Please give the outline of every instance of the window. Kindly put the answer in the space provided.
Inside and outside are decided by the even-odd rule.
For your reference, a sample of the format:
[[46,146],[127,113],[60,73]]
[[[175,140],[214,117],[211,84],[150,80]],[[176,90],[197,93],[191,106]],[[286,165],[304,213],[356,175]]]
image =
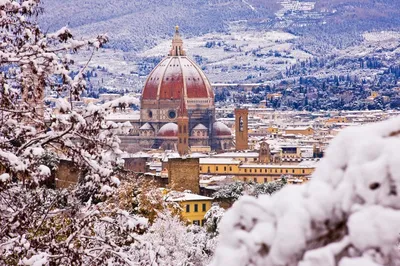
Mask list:
[[303,175],[305,172],[304,168],[302,171]]
[[170,119],[174,119],[176,116],[176,112],[172,110],[171,109],[168,113],[168,115]]
[[264,177],[264,183],[267,183],[268,182],[266,177],[265,179]]
[[292,171],[293,175],[295,172],[295,170],[293,168]]
[[196,225],[200,226],[200,221],[199,220],[195,220],[194,219],[193,224]]
[[200,165],[199,170],[202,171],[202,167]]
[[194,204],[194,212],[198,212],[198,204]]
[[183,133],[186,133],[186,125],[184,125],[183,129]]
[[179,133],[182,133],[182,126],[180,124],[179,129]]
[[208,166],[208,170],[207,168],[208,173],[210,173],[210,166]]
[[288,170],[286,168],[286,173],[288,173]]
[[257,169],[255,169],[254,172],[257,173]]
[[275,169],[275,173],[277,173],[277,169]]
[[186,138],[184,138],[184,144],[186,144]]
[[225,172],[227,168],[225,167],[227,166],[224,166],[224,170]]
[[206,205],[204,202],[202,205],[202,212],[206,212]]
[[188,203],[186,206],[186,212],[189,213],[190,211],[190,206]]
[[247,169],[244,169],[244,172],[247,173]]
[[216,166],[216,171],[218,171],[218,166]]
[[232,167],[230,165],[229,170],[230,171],[232,171]]
[[252,173],[252,169],[250,169],[250,173]]
[[247,182],[247,178],[245,176],[244,178],[244,182]]
[[206,222],[206,220],[204,218],[201,222],[201,226],[204,226]]
[[257,182],[257,178],[254,178],[254,182],[258,183]]

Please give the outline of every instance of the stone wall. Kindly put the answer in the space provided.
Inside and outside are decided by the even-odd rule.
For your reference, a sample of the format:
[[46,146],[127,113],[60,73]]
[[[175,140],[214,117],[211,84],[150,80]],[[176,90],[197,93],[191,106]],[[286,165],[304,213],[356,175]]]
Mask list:
[[198,194],[200,193],[199,180],[199,158],[190,158],[185,159],[179,158],[168,159],[168,181],[169,185],[173,190],[180,191],[190,190],[192,192]]
[[128,170],[139,173],[144,173],[147,171],[146,166],[147,158],[124,158],[125,164],[124,162],[124,167],[127,171]]
[[78,168],[76,167],[72,161],[66,160],[60,160],[55,176],[56,184],[56,188],[60,189],[65,188],[69,188],[67,187],[74,186],[78,181],[80,172]]

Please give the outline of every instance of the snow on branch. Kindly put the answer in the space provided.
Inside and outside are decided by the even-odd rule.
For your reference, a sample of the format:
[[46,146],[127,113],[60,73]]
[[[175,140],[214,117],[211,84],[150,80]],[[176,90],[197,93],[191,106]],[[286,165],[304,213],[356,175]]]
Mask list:
[[259,265],[281,266],[286,265],[315,266],[386,265],[400,265],[400,255],[397,247],[400,230],[400,157],[398,150],[400,146],[400,117],[388,121],[347,129],[334,139],[327,150],[325,158],[320,162],[310,182],[301,186],[289,185],[271,196],[264,195],[256,198],[246,196],[240,199],[224,216],[220,225],[221,239],[212,266]]

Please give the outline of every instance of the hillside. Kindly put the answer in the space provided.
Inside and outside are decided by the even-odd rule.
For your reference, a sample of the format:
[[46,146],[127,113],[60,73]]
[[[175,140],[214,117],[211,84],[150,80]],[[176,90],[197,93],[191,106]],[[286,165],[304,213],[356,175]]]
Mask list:
[[45,12],[41,19],[42,26],[50,31],[57,29],[67,24],[78,33],[84,35],[92,35],[100,32],[109,34],[111,38],[110,46],[125,50],[136,50],[146,47],[150,47],[156,44],[160,38],[164,38],[171,33],[171,29],[178,24],[185,29],[186,34],[194,36],[210,32],[218,32],[226,30],[229,22],[239,20],[252,20],[272,16],[277,9],[276,3],[267,4],[272,1],[255,1],[254,6],[247,1],[235,0],[212,0],[208,1],[198,0],[137,1],[121,0],[112,1],[102,0],[87,0],[83,1],[77,0],[66,1],[60,0],[53,0],[44,3]]

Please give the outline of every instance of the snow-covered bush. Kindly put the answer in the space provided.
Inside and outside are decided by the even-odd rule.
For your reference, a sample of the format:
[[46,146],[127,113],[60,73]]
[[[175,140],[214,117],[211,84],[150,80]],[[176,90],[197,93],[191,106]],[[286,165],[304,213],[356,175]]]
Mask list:
[[272,181],[274,182],[262,183],[246,182],[238,181],[225,185],[219,188],[213,195],[214,200],[231,204],[239,199],[242,195],[249,195],[257,197],[260,195],[266,194],[270,195],[275,192],[281,189],[286,183],[284,180]]
[[215,239],[210,238],[205,229],[195,225],[188,227],[177,217],[166,211],[159,216],[154,223],[144,235],[138,237],[140,242],[132,249],[133,260],[141,265],[158,266],[167,266],[171,265],[182,266],[199,266],[208,264],[212,256],[216,243]]
[[247,196],[242,197],[223,217],[220,228],[220,244],[216,251],[216,255],[211,265],[216,266],[228,265],[232,266],[259,265],[281,266],[286,265],[315,266],[385,265],[390,266],[400,265],[400,254],[397,246],[400,232],[400,159],[398,149],[400,145],[400,117],[388,121],[347,129],[334,139],[326,152],[326,157],[320,162],[310,182],[301,186],[287,186],[271,196],[265,195],[255,198]]
[[213,204],[209,210],[207,212],[204,217],[205,221],[206,219],[205,225],[208,232],[213,233],[217,235],[219,233],[219,229],[218,227],[221,220],[225,212],[225,209],[221,208],[218,204]]

